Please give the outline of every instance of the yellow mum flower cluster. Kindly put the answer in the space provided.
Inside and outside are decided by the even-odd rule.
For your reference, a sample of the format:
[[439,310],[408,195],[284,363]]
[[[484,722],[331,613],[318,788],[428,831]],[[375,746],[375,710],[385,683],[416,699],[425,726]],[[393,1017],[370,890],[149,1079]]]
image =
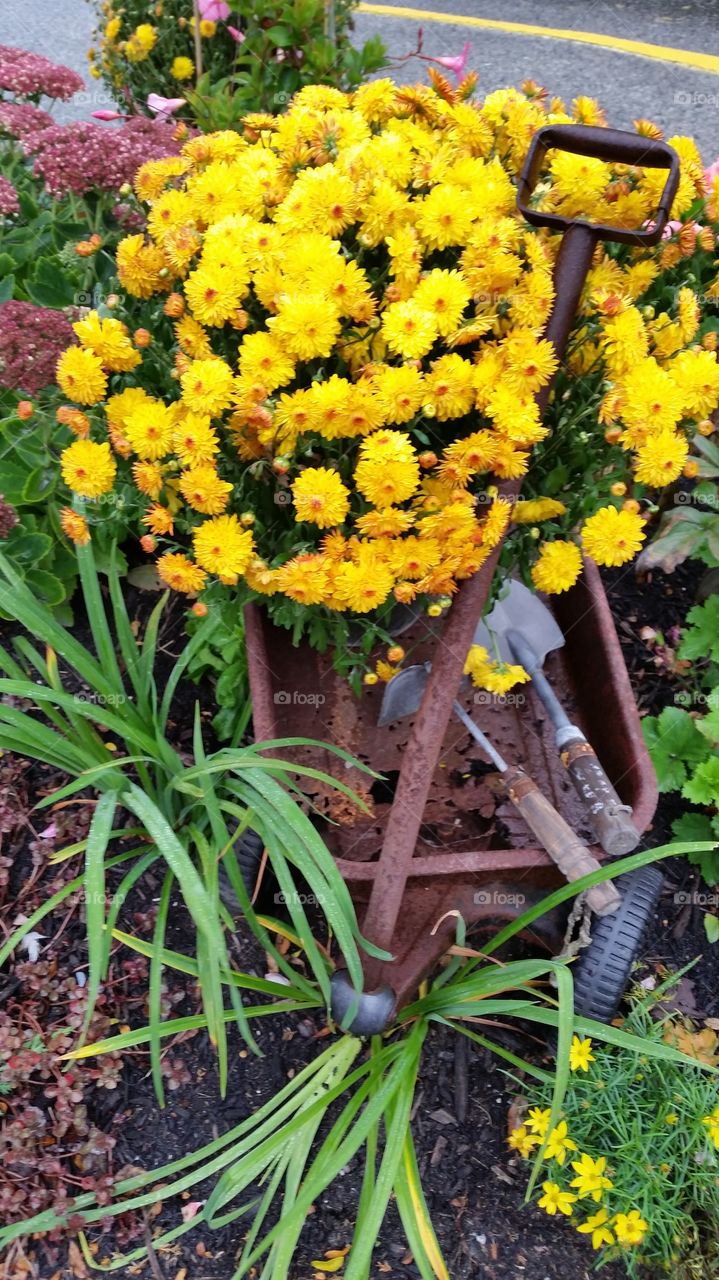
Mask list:
[[[105,449],[146,510],[152,508],[152,534],[167,539],[157,563],[161,578],[177,590],[195,593],[214,577],[268,598],[270,613],[291,605],[362,614],[433,597],[448,600],[500,542],[514,513],[495,486],[529,471],[532,450],[548,436],[534,398],[557,368],[554,349],[542,336],[553,301],[552,273],[558,240],[524,224],[515,207],[516,177],[536,128],[572,119],[560,103],[512,90],[498,90],[479,104],[448,88],[405,87],[380,79],[347,94],[321,84],[301,90],[284,116],[248,115],[242,134],[230,130],[189,139],[180,156],[146,163],[136,176],[136,195],[148,205],[147,233],[129,235],[116,253],[119,282],[153,338],[147,374],[122,322],[91,315],[75,327],[80,344],[62,356],[57,377],[69,400],[94,408],[92,430],[103,442],[75,441],[63,459],[63,475],[78,494],[114,483],[107,461],[88,477],[77,447]],[[685,463],[687,424],[719,403],[719,372],[714,353],[695,347],[699,305],[687,289],[678,299],[676,319],[647,321],[634,302],[653,277],[654,259],[637,256],[625,270],[600,250],[593,268],[586,301],[587,340],[576,347],[603,364],[608,385],[597,429],[614,424],[642,484],[668,483]],[[658,175],[562,154],[552,162],[542,189],[547,208],[638,226],[656,204]],[[603,564],[621,564],[635,553],[644,535],[639,514],[609,506],[589,516],[580,534],[584,549]],[[570,540],[542,545],[534,572],[536,586],[552,592],[569,588],[581,569],[580,549]],[[500,692],[518,677],[475,650],[469,660],[473,676]],[[517,506],[515,524],[560,517],[566,503],[545,497]],[[694,153],[685,145],[679,201],[691,203],[698,182]],[[158,393],[158,359],[164,357],[165,393]],[[592,105],[582,100],[574,114],[586,119]]]
[[[564,1184],[550,1178],[542,1183],[542,1194],[537,1203],[550,1217],[558,1214],[572,1218],[576,1208],[584,1208],[583,1201],[592,1202],[599,1207],[575,1225],[578,1232],[590,1236],[594,1250],[613,1244],[625,1249],[641,1245],[650,1227],[636,1208],[625,1212],[612,1212],[603,1201],[614,1185],[607,1173],[607,1158],[578,1152],[577,1143],[569,1136],[567,1122],[563,1120],[549,1130],[551,1112],[549,1108],[531,1107],[523,1124],[514,1127],[507,1140],[509,1147],[527,1159],[543,1145],[543,1160],[555,1163],[564,1175],[566,1160],[570,1157]],[[593,1059],[591,1039],[582,1039],[574,1035],[570,1051],[570,1069],[587,1071]],[[575,1176],[568,1177],[569,1168]]]

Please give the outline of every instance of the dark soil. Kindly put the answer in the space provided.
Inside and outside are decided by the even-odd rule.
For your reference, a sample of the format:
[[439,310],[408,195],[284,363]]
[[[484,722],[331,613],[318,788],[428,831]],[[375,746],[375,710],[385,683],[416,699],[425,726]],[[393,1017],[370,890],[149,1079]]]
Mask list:
[[[414,1109],[414,1134],[424,1189],[452,1280],[587,1280],[596,1261],[591,1247],[566,1225],[523,1203],[527,1164],[508,1153],[509,1108],[518,1089],[490,1054],[437,1027],[427,1040]],[[95,1125],[116,1140],[110,1163],[114,1172],[127,1165],[149,1170],[196,1148],[251,1114],[324,1046],[322,1016],[301,1019],[285,1016],[257,1019],[255,1032],[263,1057],[249,1054],[236,1032],[231,1037],[230,1076],[226,1099],[219,1098],[214,1055],[202,1032],[167,1048],[180,1087],[168,1091],[165,1111],[157,1109],[146,1052],[128,1054],[119,1089],[98,1089],[86,1098]],[[697,574],[681,568],[670,577],[654,572],[652,582],[638,583],[631,571],[606,574],[606,584],[641,712],[655,714],[672,700],[676,682],[639,633],[647,626],[665,632],[682,621],[695,596]],[[667,886],[646,950],[650,971],[661,965],[672,971],[701,955],[682,991],[697,1016],[718,1016],[719,962],[704,935],[700,910],[677,905],[673,896],[697,883],[697,872],[678,859],[666,864]],[[162,1280],[229,1280],[244,1229],[241,1220],[214,1233],[199,1227],[144,1265],[114,1274]],[[313,1280],[312,1260],[350,1243],[362,1169],[355,1159],[316,1204],[307,1224],[290,1280]],[[384,1223],[376,1248],[373,1273],[396,1279],[417,1276],[394,1209]],[[57,1280],[79,1272],[62,1267],[63,1245],[27,1244],[38,1280]],[[146,936],[159,886],[147,877],[126,906],[127,924]],[[66,929],[56,955],[58,966],[75,964],[83,954],[83,925],[79,911]],[[264,958],[240,927],[234,941],[236,967],[263,975]],[[197,992],[175,974],[167,981],[173,1016],[197,1010]],[[188,743],[196,691],[189,688],[174,710],[175,734],[180,747]],[[98,1237],[97,1262],[142,1241],[131,1228],[122,1241],[114,1228]],[[171,916],[168,945],[180,951],[192,950],[192,935],[179,904]],[[678,808],[663,797],[650,833],[651,843],[665,843]],[[549,1050],[517,1032],[505,1042],[517,1052],[549,1061]],[[168,664],[176,650],[177,632],[170,619],[160,641]],[[14,891],[31,865],[18,846],[13,869]],[[151,1222],[152,1231],[179,1222],[179,1209],[175,1206]],[[36,792],[58,782],[33,769],[27,779]],[[620,1263],[603,1267],[605,1280],[622,1280],[626,1272]],[[115,1012],[120,1021],[131,1015],[132,991],[122,987],[127,999]],[[12,999],[16,993],[0,982],[0,998]],[[209,1188],[196,1187],[191,1198],[202,1202]],[[135,1026],[145,1021],[141,1008],[134,1013]],[[15,1280],[15,1272],[2,1272],[4,1280]]]

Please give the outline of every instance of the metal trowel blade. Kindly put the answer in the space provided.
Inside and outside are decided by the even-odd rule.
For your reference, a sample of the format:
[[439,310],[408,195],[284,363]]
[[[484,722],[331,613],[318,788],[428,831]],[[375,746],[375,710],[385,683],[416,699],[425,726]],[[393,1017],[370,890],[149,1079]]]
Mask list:
[[413,665],[402,670],[389,681],[385,688],[378,720],[378,726],[382,727],[392,722],[406,717],[416,712],[420,705],[429,676],[429,669],[422,665]]
[[511,631],[518,632],[531,647],[536,658],[536,666],[541,668],[548,653],[563,646],[565,642],[564,636],[548,606],[533,592],[516,579],[512,579],[507,590],[478,627],[474,636],[474,643],[482,645],[493,655],[496,646],[502,659],[508,662],[517,661],[505,636]]

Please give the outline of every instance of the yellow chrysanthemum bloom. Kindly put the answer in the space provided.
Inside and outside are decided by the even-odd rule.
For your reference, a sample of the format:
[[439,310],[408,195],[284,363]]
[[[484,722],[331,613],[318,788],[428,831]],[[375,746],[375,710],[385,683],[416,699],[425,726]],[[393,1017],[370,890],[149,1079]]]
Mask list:
[[176,56],[171,65],[170,70],[171,76],[179,81],[184,81],[193,78],[195,73],[195,67],[193,62],[189,57],[183,56]]
[[217,433],[211,425],[209,417],[186,412],[172,434],[172,448],[184,466],[189,467],[212,462],[219,449],[219,441]]
[[200,591],[206,582],[206,575],[200,567],[183,554],[179,553],[166,553],[157,560],[157,568],[160,578],[166,585],[179,592],[194,594]]
[[71,508],[65,507],[60,512],[60,524],[63,531],[76,545],[82,546],[90,542],[90,531],[85,517]]
[[169,453],[172,443],[174,423],[173,410],[160,401],[150,400],[140,404],[129,412],[124,425],[124,434],[131,447],[142,461],[156,461]]
[[229,407],[232,400],[233,376],[231,369],[221,359],[207,358],[194,360],[181,378],[182,396],[184,403],[191,412],[212,417]]
[[78,495],[92,499],[96,498],[112,489],[117,470],[117,466],[108,442],[98,443],[87,440],[77,440],[67,447],[61,455],[62,476],[65,483]]
[[140,354],[133,346],[125,325],[115,318],[100,318],[97,312],[93,311],[83,319],[74,323],[73,328],[83,347],[93,352],[100,360],[104,369],[114,372],[128,372],[137,367],[141,360]]
[[619,566],[631,560],[639,550],[645,538],[644,519],[637,513],[623,510],[619,512],[613,505],[601,509],[585,521],[581,531],[581,540],[585,552],[601,565],[609,567]]
[[181,473],[179,480],[179,489],[185,500],[192,509],[201,513],[214,516],[220,515],[226,508],[232,488],[231,484],[222,480],[214,466],[207,463],[201,463]]
[[103,369],[101,360],[95,353],[80,347],[69,347],[59,358],[57,368],[57,380],[60,387],[67,397],[79,403],[90,405],[95,404],[103,399],[107,388],[107,377]]
[[382,605],[390,594],[394,583],[393,575],[387,565],[375,557],[371,550],[362,548],[356,562],[339,564],[334,574],[333,591],[333,601],[340,606],[362,614],[367,613]]
[[438,337],[437,323],[431,312],[426,311],[411,300],[391,304],[384,313],[382,321],[382,334],[390,350],[405,359],[417,359],[426,355]]
[[142,234],[135,234],[122,240],[118,246],[116,255],[118,275],[121,284],[132,296],[148,299],[156,292],[169,289],[170,279],[162,274],[167,270],[165,260],[161,249],[155,245],[147,242]]
[[132,473],[136,486],[140,492],[154,500],[159,498],[163,484],[163,470],[156,462],[135,462],[132,466]]
[[307,606],[322,603],[326,600],[329,587],[329,563],[326,556],[319,554],[304,554],[292,559],[275,572],[276,587],[294,601]]
[[384,430],[367,437],[360,446],[359,457],[355,470],[355,483],[358,491],[376,507],[387,507],[396,505],[412,497],[418,486],[420,473],[419,464],[409,436],[400,432]]
[[649,436],[644,443],[637,448],[634,466],[634,475],[639,482],[655,487],[660,487],[671,483],[681,475],[688,453],[688,442],[684,437],[669,430],[663,430]]
[[294,500],[296,522],[306,521],[323,529],[333,527],[343,522],[349,509],[350,494],[337,473],[326,468],[305,468],[291,486]]
[[576,582],[581,572],[582,563],[580,549],[573,543],[558,540],[541,544],[538,558],[531,570],[532,581],[538,590],[551,594],[558,594],[571,588]]
[[338,310],[320,295],[288,294],[282,298],[277,316],[270,317],[267,322],[272,334],[291,356],[298,360],[308,360],[329,356],[340,331],[340,319]]
[[193,533],[193,541],[196,560],[202,568],[232,583],[243,571],[253,554],[254,548],[253,536],[250,530],[243,529],[236,515],[222,515],[203,522]]

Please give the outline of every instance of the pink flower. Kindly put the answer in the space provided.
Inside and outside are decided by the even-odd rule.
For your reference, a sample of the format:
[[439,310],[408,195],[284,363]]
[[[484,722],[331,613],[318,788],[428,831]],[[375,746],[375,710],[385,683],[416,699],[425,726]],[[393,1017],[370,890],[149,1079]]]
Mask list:
[[717,158],[712,165],[707,168],[704,173],[704,181],[707,194],[711,194],[713,189],[713,185],[716,179],[719,179],[719,158]]
[[244,42],[245,36],[243,32],[231,25],[227,24],[226,29],[229,34],[236,43],[240,44]]
[[20,212],[20,205],[17,191],[13,184],[7,179],[0,174],[0,215],[12,215]]
[[438,57],[431,59],[455,75],[458,81],[464,77],[468,60],[470,48],[470,42],[466,41],[460,54],[453,57]]
[[223,0],[199,0],[198,4],[200,15],[203,20],[222,22],[226,21],[230,14],[230,6]]
[[147,100],[147,106],[156,116],[159,122],[166,122],[171,115],[185,104],[186,100],[183,98],[166,98],[155,93],[149,93]]
[[20,97],[36,97],[41,95],[66,101],[84,87],[81,77],[67,67],[55,64],[44,57],[18,48],[0,45],[0,89]]
[[107,122],[127,118],[121,113],[107,109],[101,109],[91,113],[92,118]]

